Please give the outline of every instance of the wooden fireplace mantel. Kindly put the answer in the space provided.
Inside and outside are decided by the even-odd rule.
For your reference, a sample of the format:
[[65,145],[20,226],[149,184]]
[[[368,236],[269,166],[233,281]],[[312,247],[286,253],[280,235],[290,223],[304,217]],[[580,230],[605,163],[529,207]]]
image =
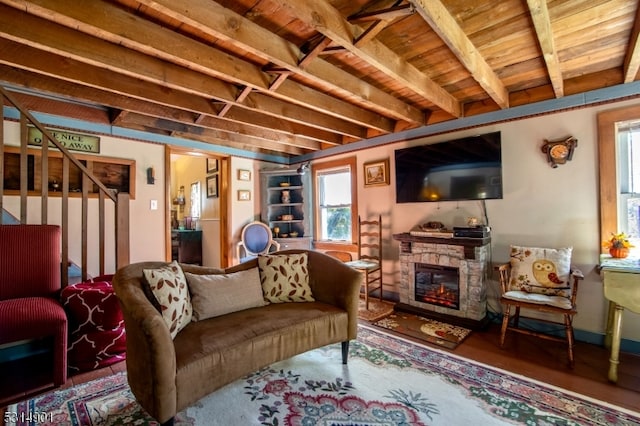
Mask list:
[[459,246],[464,246],[464,251],[465,259],[475,259],[475,248],[490,244],[491,240],[491,237],[479,238],[469,238],[453,237],[449,238],[435,237],[428,237],[412,235],[408,232],[403,233],[393,234],[393,239],[400,241],[400,253],[412,253],[411,246],[413,243],[434,244],[439,244]]

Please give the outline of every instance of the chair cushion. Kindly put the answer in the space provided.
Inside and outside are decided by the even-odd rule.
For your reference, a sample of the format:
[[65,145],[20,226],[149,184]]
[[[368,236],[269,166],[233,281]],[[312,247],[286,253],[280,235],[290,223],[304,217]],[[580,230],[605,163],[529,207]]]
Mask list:
[[193,310],[193,322],[242,310],[266,305],[263,295],[258,267],[227,274],[216,274],[204,275],[185,272],[186,277],[191,295]]
[[356,260],[352,261],[346,262],[347,265],[355,269],[368,270],[374,270],[378,269],[381,265],[377,262],[368,260]]
[[245,229],[243,233],[244,240],[243,241],[246,251],[252,254],[264,253],[269,247],[271,238],[269,230],[260,224],[252,224]]
[[313,297],[309,283],[308,268],[308,257],[306,253],[300,254],[274,255],[263,255],[258,257],[258,262],[260,273],[260,279],[265,300],[272,303],[295,302],[311,302],[315,300]]
[[43,297],[26,297],[24,298],[12,299],[0,301],[0,344],[20,340],[38,338],[44,336],[55,335],[61,332],[66,335],[67,331],[67,316],[63,307],[56,299]]
[[181,329],[188,325],[192,318],[192,304],[185,276],[178,262],[175,261],[163,267],[156,269],[144,269],[143,274],[155,299],[160,308],[159,310],[170,331],[171,337],[174,338]]
[[564,309],[571,309],[572,307],[570,300],[568,298],[560,296],[551,296],[535,293],[531,293],[515,290],[517,291],[509,291],[503,294],[503,297],[509,299],[516,301],[547,305]]
[[551,296],[570,297],[570,268],[572,247],[558,249],[511,246],[510,255],[511,272],[508,290],[542,294]]

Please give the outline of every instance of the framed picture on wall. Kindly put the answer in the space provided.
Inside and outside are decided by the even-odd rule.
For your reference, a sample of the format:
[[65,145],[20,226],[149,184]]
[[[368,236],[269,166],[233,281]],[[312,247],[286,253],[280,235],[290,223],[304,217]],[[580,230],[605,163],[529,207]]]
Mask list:
[[248,170],[239,169],[238,172],[238,180],[243,181],[250,181],[251,179],[251,172]]
[[365,163],[364,164],[364,183],[365,187],[367,186],[390,185],[389,170],[389,158],[383,160]]
[[251,192],[248,190],[238,190],[238,200],[241,201],[247,201],[251,200]]
[[218,175],[214,175],[212,176],[208,176],[206,180],[207,188],[207,198],[213,198],[211,197],[217,198],[218,196]]
[[214,173],[218,171],[218,159],[208,158],[206,160],[206,170],[207,174],[209,174]]

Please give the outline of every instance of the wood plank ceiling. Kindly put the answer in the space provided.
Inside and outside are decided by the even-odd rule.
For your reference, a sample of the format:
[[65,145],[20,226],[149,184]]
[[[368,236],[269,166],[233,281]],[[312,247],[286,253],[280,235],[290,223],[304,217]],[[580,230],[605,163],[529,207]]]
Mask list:
[[96,121],[260,153],[292,157],[385,134],[635,81],[640,63],[638,1],[618,0],[197,0],[114,0],[110,1],[44,0],[0,0],[0,83],[18,92],[22,100],[35,110]]

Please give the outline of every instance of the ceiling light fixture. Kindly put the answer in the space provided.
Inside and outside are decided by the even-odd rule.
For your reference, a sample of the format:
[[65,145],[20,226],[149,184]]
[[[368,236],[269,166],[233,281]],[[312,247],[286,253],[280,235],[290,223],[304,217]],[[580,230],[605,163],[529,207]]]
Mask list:
[[310,166],[310,164],[308,161],[307,163],[303,163],[299,168],[298,166],[297,173],[300,175],[304,175],[308,170]]

